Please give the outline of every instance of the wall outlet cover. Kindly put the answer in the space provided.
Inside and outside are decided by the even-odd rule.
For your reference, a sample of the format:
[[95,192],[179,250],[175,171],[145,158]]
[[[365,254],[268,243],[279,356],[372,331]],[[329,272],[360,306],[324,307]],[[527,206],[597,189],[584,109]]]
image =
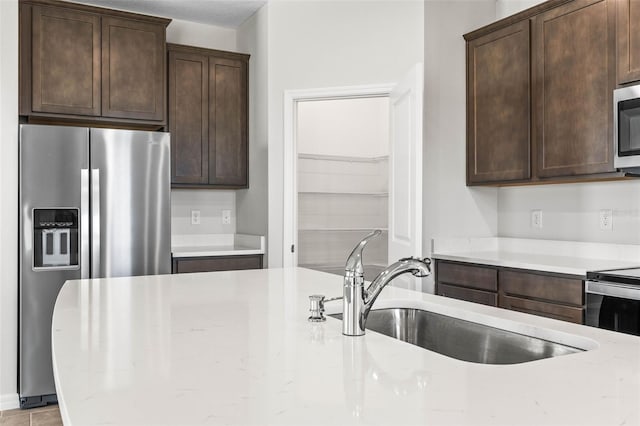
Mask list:
[[222,223],[225,224],[231,224],[231,210],[222,210]]
[[613,214],[611,209],[602,209],[599,213],[599,226],[601,230],[611,231],[612,229]]
[[191,213],[191,224],[194,225],[199,225],[201,216],[200,214],[200,210],[192,210]]
[[532,210],[531,213],[531,227],[535,229],[540,229],[543,227],[542,222],[542,210],[536,209],[538,210]]

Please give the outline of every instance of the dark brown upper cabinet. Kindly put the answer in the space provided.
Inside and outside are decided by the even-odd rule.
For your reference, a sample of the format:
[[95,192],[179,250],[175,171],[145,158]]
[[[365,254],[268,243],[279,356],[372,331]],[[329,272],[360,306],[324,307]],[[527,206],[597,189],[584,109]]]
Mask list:
[[249,55],[172,44],[168,44],[169,60],[169,126],[172,137],[172,187],[209,188],[246,188],[248,184],[248,69]]
[[123,19],[104,16],[102,22],[102,115],[106,117],[125,118],[154,121],[163,121],[165,114],[165,26],[127,19]]
[[617,0],[617,83],[620,85],[640,81],[640,3],[636,0]]
[[612,0],[576,0],[533,17],[533,52],[534,134],[537,162],[537,177],[547,178],[594,174],[614,171],[612,134],[613,130],[612,95],[615,82],[614,50],[615,4]]
[[166,122],[166,88],[165,29],[171,20],[52,0],[20,0],[20,113],[31,121],[42,120],[61,122],[106,123],[121,123],[125,125],[158,128],[163,127]]
[[[54,7],[30,6],[22,4],[23,30],[31,34],[31,55],[25,57],[31,62],[31,107],[33,112],[56,113],[95,116],[100,116],[101,83],[100,78],[100,44],[101,38],[100,17],[94,14]],[[30,13],[33,19],[26,19]]]
[[613,168],[612,113],[612,91],[615,85],[615,38],[616,0],[550,0],[465,35],[467,43],[467,185],[504,185],[599,180],[623,177]]
[[174,50],[169,46],[169,125],[171,136],[171,153],[172,157],[171,166],[172,184],[208,184],[209,149],[208,138],[209,125],[208,110],[208,79],[208,58],[203,55]]
[[473,40],[467,44],[467,55],[469,63],[467,78],[467,119],[469,124],[467,128],[467,179],[469,184],[528,179],[530,175],[530,74],[530,39],[529,21],[525,20]]

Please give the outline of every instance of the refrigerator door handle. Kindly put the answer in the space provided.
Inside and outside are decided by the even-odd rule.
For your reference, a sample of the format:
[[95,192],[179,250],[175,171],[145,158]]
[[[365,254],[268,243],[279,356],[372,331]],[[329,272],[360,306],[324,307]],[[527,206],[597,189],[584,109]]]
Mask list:
[[92,169],[91,183],[92,187],[92,195],[91,193],[92,201],[91,211],[92,216],[91,220],[92,232],[92,264],[91,277],[96,278],[100,277],[100,178],[100,169]]
[[80,169],[80,176],[81,183],[80,187],[81,191],[80,196],[80,276],[81,279],[89,278],[90,270],[89,260],[90,258],[89,223],[89,169]]

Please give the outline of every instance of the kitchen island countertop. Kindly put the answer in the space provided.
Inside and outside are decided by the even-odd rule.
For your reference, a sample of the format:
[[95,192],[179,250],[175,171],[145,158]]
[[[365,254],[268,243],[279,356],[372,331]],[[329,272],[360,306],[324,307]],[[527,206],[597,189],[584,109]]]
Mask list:
[[[363,337],[343,337],[340,321],[329,317],[325,323],[308,323],[308,295],[321,293],[329,297],[341,295],[343,277],[300,268],[258,270],[68,281],[59,294],[53,317],[53,363],[60,408],[65,425],[159,425],[240,424],[329,425],[368,424],[387,425],[415,424],[570,425],[640,424],[640,338],[501,309],[390,287],[384,289],[376,304],[378,308],[393,306],[415,307],[571,344],[587,350],[583,352],[514,365],[482,365],[456,360],[371,331]],[[340,302],[329,302],[327,312],[341,310]]]

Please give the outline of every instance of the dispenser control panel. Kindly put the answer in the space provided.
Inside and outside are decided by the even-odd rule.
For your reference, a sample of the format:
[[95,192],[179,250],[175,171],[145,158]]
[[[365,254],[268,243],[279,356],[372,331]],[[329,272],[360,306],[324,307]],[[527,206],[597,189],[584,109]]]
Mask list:
[[78,209],[41,209],[37,208],[33,210],[34,258],[33,269],[69,268],[78,266]]

